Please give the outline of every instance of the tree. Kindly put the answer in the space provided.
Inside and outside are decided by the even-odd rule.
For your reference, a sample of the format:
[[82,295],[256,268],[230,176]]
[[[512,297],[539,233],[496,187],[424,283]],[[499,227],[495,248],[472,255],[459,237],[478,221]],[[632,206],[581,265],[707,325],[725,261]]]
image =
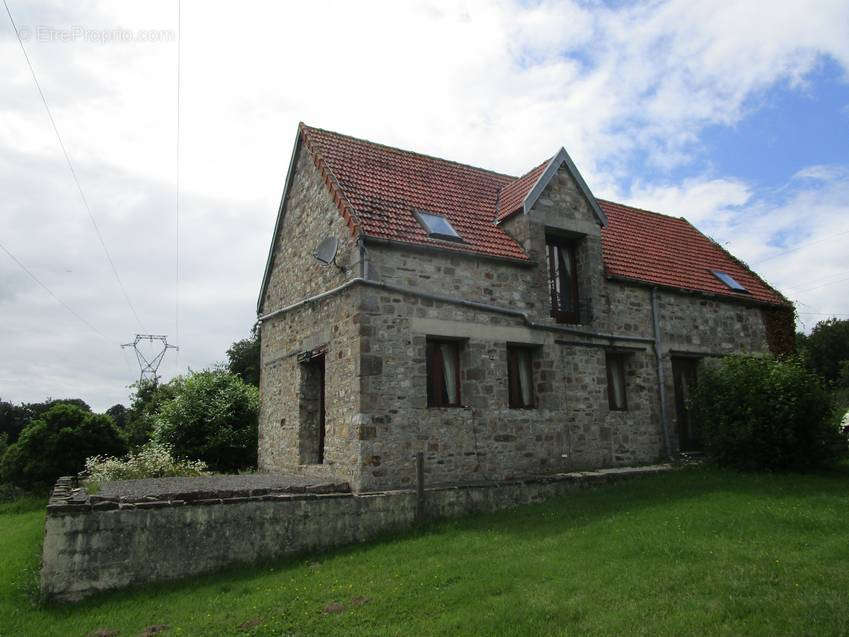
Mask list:
[[831,385],[841,385],[842,381],[841,374],[844,364],[849,360],[849,319],[841,320],[831,318],[824,321],[820,321],[813,329],[810,335],[804,338],[802,344],[802,353],[810,368],[827,380]]
[[260,365],[260,340],[258,324],[253,327],[249,338],[234,342],[227,351],[228,362],[227,367],[229,372],[238,376],[245,382],[254,386],[259,387]]
[[178,377],[172,381],[174,396],[162,404],[157,417],[153,439],[172,445],[176,457],[205,461],[210,468],[219,471],[232,471],[255,466],[257,459],[257,425],[259,402],[258,389],[244,382],[239,376],[220,369],[189,373],[187,377]]
[[846,454],[847,447],[846,438],[842,438],[832,411],[831,397],[821,378],[804,366],[800,360],[750,356],[728,356],[713,364],[703,363],[690,401],[691,415],[702,433],[706,453],[718,463],[747,469],[798,470],[822,466]]
[[20,433],[31,418],[31,415],[24,405],[15,405],[9,402],[4,401],[0,401],[0,435],[4,435],[8,443],[13,443],[17,440]]
[[69,404],[77,406],[87,412],[91,411],[89,405],[81,399],[55,399],[48,398],[42,403],[24,403],[17,405],[4,401],[0,401],[0,434],[5,433],[9,444],[16,442],[21,432],[28,423],[42,415],[52,407],[58,404]]
[[129,411],[123,404],[116,404],[105,411],[105,414],[111,417],[115,423],[115,424],[120,430],[124,430],[126,426],[126,423]]
[[65,404],[56,404],[26,426],[15,443],[9,446],[0,462],[0,480],[24,487],[45,487],[51,485],[59,476],[76,474],[84,468],[86,458],[97,455],[123,455],[127,449],[126,440],[108,415],[90,413],[77,405]]
[[156,380],[144,380],[132,385],[135,391],[131,398],[130,408],[126,412],[123,429],[127,436],[130,448],[136,450],[140,448],[150,440],[155,426],[157,416],[162,405],[175,395],[175,379],[162,385]]

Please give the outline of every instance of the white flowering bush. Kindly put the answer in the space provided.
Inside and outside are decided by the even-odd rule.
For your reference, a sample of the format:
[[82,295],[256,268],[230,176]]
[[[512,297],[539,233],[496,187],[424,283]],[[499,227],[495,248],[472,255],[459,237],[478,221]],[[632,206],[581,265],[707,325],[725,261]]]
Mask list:
[[123,459],[105,456],[96,456],[88,458],[85,463],[85,472],[87,476],[85,483],[87,491],[91,493],[98,491],[102,484],[109,481],[118,480],[184,476],[198,476],[209,475],[205,462],[174,459],[172,445],[151,441],[135,452],[131,452]]

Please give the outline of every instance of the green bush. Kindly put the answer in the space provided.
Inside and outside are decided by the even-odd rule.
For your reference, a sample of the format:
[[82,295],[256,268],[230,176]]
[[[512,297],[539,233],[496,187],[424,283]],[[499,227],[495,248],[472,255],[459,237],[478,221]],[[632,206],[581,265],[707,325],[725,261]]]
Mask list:
[[174,458],[171,447],[163,443],[149,442],[136,452],[131,451],[124,459],[106,456],[97,456],[89,458],[85,461],[86,489],[90,492],[96,492],[105,481],[183,476],[200,476],[208,474],[206,464],[201,461],[178,460]]
[[87,457],[101,454],[121,455],[127,451],[126,441],[108,416],[89,412],[76,405],[59,404],[50,408],[37,419],[32,421],[24,428],[16,442],[8,447],[0,463],[0,481],[27,488],[40,488],[52,485],[59,476],[77,474],[83,468]]
[[702,433],[706,452],[717,463],[746,469],[799,470],[821,467],[846,453],[846,441],[841,436],[833,415],[830,396],[821,378],[809,370],[797,359],[779,360],[767,357],[732,356],[703,364],[690,403],[692,417]]
[[219,369],[195,372],[184,378],[177,378],[169,384],[174,386],[174,397],[161,404],[156,420],[157,424],[153,436],[154,440],[171,445],[177,457],[204,461],[215,471],[227,472],[255,466],[257,459],[257,425],[259,401],[258,389],[242,381],[239,377],[224,370]]
[[175,389],[179,379],[175,379],[162,385],[156,380],[144,380],[132,385],[135,391],[131,399],[131,405],[124,415],[124,421],[123,430],[128,439],[129,446],[133,450],[139,449],[150,441],[156,422],[157,415],[163,403],[174,397]]

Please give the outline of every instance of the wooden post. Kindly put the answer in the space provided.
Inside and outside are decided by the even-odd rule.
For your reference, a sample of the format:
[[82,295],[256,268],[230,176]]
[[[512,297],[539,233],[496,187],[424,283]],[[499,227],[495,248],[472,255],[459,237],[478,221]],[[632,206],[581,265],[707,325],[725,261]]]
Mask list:
[[424,502],[424,470],[423,452],[417,452],[415,456],[416,468],[416,517],[418,521],[422,521],[425,517]]

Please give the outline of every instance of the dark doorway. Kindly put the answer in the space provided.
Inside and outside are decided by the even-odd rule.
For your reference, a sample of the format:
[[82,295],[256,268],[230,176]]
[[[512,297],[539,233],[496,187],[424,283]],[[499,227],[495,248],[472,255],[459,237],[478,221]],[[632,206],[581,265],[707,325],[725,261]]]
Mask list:
[[300,367],[301,376],[299,404],[300,425],[299,442],[300,460],[301,464],[323,464],[325,455],[326,417],[325,412],[325,354],[319,354],[311,357],[301,362]]
[[701,435],[692,421],[689,411],[688,402],[693,388],[697,380],[697,367],[700,359],[695,357],[672,357],[672,367],[674,384],[676,416],[679,448],[681,452],[702,451]]

